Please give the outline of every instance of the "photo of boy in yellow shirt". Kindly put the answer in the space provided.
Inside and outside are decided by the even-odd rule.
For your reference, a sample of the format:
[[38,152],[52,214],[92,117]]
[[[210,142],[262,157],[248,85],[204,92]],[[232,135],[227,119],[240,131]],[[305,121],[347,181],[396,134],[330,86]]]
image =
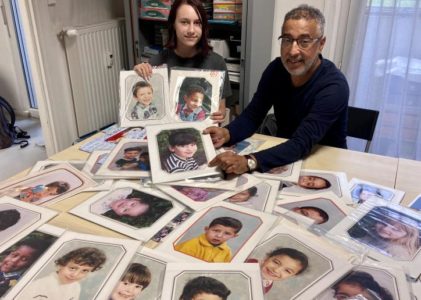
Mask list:
[[219,217],[212,220],[209,225],[204,228],[204,233],[194,238],[175,245],[175,250],[208,262],[230,262],[232,258],[231,249],[226,243],[229,239],[237,237],[242,227],[242,223],[237,219],[230,217]]

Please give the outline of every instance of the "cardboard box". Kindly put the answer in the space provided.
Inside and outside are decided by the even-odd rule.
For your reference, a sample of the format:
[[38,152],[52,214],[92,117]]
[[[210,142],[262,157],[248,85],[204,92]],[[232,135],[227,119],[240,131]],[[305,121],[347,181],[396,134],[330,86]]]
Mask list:
[[215,12],[213,14],[213,19],[216,20],[224,20],[237,21],[242,19],[242,15],[241,13],[229,12],[222,12],[222,13],[213,11]]
[[170,10],[168,9],[149,8],[145,8],[141,7],[140,10],[140,17],[141,19],[152,20],[168,20],[168,18]]
[[152,8],[167,9],[171,9],[171,6],[173,1],[171,0],[141,0],[141,7],[146,8]]

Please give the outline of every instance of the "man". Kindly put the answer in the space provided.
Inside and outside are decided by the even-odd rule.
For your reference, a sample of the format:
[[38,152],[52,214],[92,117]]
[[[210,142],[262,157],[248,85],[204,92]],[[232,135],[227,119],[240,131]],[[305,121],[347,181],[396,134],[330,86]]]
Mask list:
[[234,144],[252,135],[262,123],[269,109],[273,106],[277,122],[277,136],[290,139],[286,142],[268,149],[244,156],[228,152],[220,154],[209,163],[210,166],[219,166],[227,173],[233,173],[240,174],[257,169],[265,173],[272,168],[288,164],[298,160],[309,154],[313,146],[318,143],[341,148],[346,148],[347,109],[349,94],[348,84],[343,74],[337,69],[333,63],[320,56],[326,40],[324,36],[324,16],[318,9],[305,5],[301,5],[286,14],[282,28],[282,35],[278,38],[281,46],[281,56],[272,61],[263,73],[256,92],[251,102],[240,116],[224,128],[212,127],[205,129],[204,133],[209,133],[216,148],[226,144]]

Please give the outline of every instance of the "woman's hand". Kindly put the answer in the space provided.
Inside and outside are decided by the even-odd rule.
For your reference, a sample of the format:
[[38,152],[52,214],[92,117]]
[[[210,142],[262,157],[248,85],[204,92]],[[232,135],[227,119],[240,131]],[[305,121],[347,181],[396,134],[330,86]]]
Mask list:
[[210,134],[212,141],[213,144],[215,148],[219,148],[230,140],[230,136],[229,131],[225,128],[218,127],[214,126],[206,128],[203,132],[205,134]]
[[211,118],[214,122],[219,124],[224,122],[226,114],[225,98],[224,100],[224,98],[220,100],[219,107],[218,111],[215,112],[211,114]]
[[152,76],[152,66],[148,63],[144,62],[139,64],[134,67],[134,71],[140,76],[144,79],[149,81]]

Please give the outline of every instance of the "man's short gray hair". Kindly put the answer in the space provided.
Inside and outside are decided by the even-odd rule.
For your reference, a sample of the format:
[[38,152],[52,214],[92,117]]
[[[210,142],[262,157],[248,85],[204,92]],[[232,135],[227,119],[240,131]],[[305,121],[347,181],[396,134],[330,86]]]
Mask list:
[[292,19],[295,20],[303,19],[310,20],[315,20],[319,26],[322,37],[324,34],[325,19],[324,16],[320,10],[314,7],[304,4],[293,9],[286,14],[284,19],[284,23],[288,20]]

